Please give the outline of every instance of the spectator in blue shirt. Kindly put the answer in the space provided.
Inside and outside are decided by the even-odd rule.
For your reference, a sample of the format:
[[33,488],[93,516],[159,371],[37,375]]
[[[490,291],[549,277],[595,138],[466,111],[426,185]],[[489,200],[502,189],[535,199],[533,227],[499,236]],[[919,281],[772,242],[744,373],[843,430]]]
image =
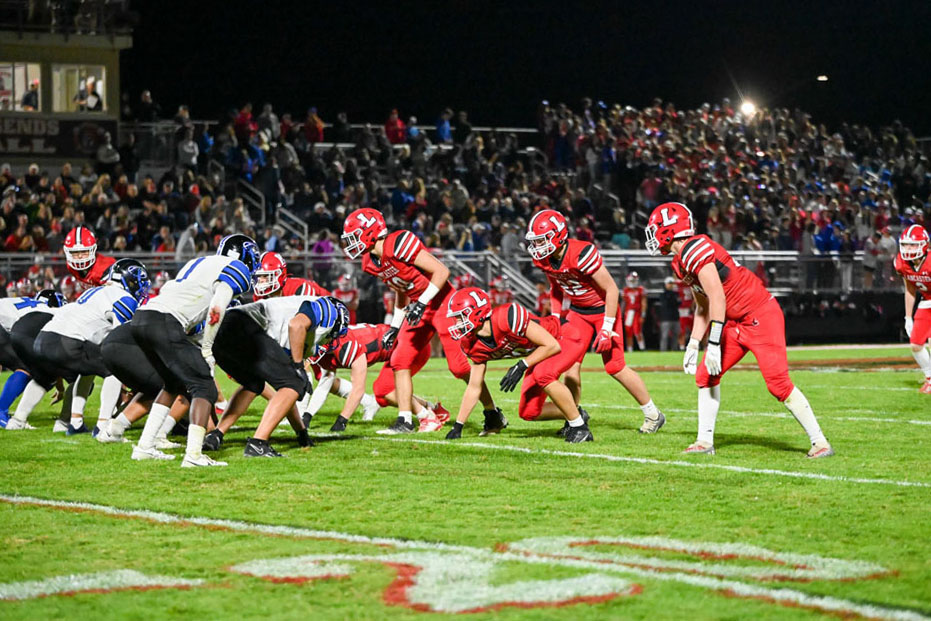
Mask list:
[[453,112],[450,108],[446,108],[441,114],[436,125],[436,139],[437,143],[452,143],[452,133],[450,123]]

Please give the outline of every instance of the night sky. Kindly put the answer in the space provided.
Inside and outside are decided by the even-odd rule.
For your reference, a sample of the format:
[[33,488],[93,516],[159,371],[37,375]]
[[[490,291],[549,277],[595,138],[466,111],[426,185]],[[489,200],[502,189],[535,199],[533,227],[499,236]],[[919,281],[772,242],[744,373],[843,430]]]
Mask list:
[[[657,95],[684,108],[743,94],[762,104],[802,108],[831,127],[842,121],[883,125],[900,118],[920,136],[931,134],[931,84],[929,80],[931,2],[713,2],[670,2],[626,3],[586,2],[584,8],[567,8],[568,3],[487,1],[432,3],[379,3],[377,7],[351,2],[262,2],[146,0],[134,4],[142,18],[134,33],[134,48],[124,53],[122,81],[136,102],[142,88],[150,88],[169,116],[180,102],[190,104],[194,118],[219,118],[226,109],[252,100],[256,107],[267,101],[302,118],[309,105],[316,105],[325,121],[332,121],[338,111],[346,110],[351,122],[382,122],[392,106],[431,124],[444,106],[468,110],[474,124],[533,126],[536,104],[543,98],[575,107],[582,96],[641,107]],[[830,76],[826,84],[814,80],[819,73]]]

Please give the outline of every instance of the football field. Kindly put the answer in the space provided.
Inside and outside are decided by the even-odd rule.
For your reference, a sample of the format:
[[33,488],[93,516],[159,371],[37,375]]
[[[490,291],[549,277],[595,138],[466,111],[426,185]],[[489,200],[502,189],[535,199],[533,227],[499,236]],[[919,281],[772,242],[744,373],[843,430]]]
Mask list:
[[[753,367],[734,369],[724,379],[714,455],[680,455],[696,433],[695,381],[681,372],[681,353],[633,353],[627,361],[641,372],[668,424],[655,436],[637,434],[643,416],[630,396],[600,369],[600,358],[588,356],[581,403],[590,413],[595,442],[570,446],[555,436],[559,422],[528,423],[517,417],[517,393],[502,395],[495,387],[508,364],[490,365],[489,384],[511,424],[501,435],[479,438],[481,411],[474,412],[461,441],[444,442],[444,432],[387,438],[374,433],[392,422],[397,411],[386,409],[372,422],[354,421],[340,437],[326,433],[343,402],[333,396],[312,424],[316,447],[299,449],[290,430],[282,427],[271,440],[285,459],[243,459],[242,450],[265,404],[260,399],[227,437],[220,455],[230,467],[183,470],[175,462],[132,462],[130,444],[100,445],[88,435],[68,437],[50,432],[58,407],[44,402],[29,420],[38,430],[0,433],[0,619],[310,619],[494,618],[511,619],[770,619],[822,618],[931,619],[931,397],[918,394],[921,378],[904,344],[899,348],[794,350],[789,353],[793,381],[806,393],[837,455],[831,459],[806,460],[807,437],[785,408],[771,397]],[[454,415],[465,385],[451,378],[442,360],[433,360],[415,380],[415,393],[442,400]],[[96,391],[87,408],[89,427],[97,415]],[[142,429],[139,422],[126,436],[135,441]]]

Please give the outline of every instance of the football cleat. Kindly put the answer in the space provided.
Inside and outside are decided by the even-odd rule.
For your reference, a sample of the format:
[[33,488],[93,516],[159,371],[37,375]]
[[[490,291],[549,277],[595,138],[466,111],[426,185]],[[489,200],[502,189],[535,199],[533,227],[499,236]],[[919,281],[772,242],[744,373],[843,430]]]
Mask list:
[[[557,433],[557,437],[565,437],[570,427],[567,420],[561,429]],[[590,416],[586,410],[580,407],[578,409],[580,414],[585,422],[586,426],[590,419]]]
[[808,458],[813,459],[835,456],[833,449],[827,441],[813,444],[807,455]]
[[920,388],[919,392],[922,394],[931,394],[931,379],[927,379],[923,386]]
[[181,466],[183,468],[210,467],[211,466],[228,466],[227,462],[214,460],[206,455],[202,454],[196,458],[186,455],[182,461]]
[[90,431],[83,422],[79,428],[75,428],[69,424],[66,432],[66,436],[70,436],[82,434],[90,433]]
[[381,409],[377,402],[373,398],[372,401],[367,403],[368,404],[363,405],[363,413],[362,420],[367,422],[373,420],[376,415]]
[[96,436],[96,440],[100,443],[127,443],[130,441],[122,435],[112,435],[108,429],[102,429]]
[[219,430],[215,429],[207,433],[204,439],[202,447],[202,451],[215,451],[220,450],[223,440],[223,434]]
[[171,441],[166,438],[157,437],[154,444],[155,448],[161,450],[168,450],[181,448],[182,444]]
[[483,430],[479,433],[479,437],[483,437],[500,433],[504,429],[508,426],[508,422],[506,418],[499,407],[492,410],[484,410],[484,421]]
[[0,428],[5,428],[7,424],[10,419],[10,417],[8,413],[0,413]]
[[701,442],[696,442],[687,447],[683,452],[683,454],[706,454],[715,455],[715,449],[713,445],[705,444]]
[[656,433],[664,425],[666,420],[662,412],[658,412],[658,416],[656,419],[652,419],[645,417],[644,421],[638,431],[642,434],[649,434]]
[[375,433],[382,435],[396,435],[413,433],[415,429],[413,422],[407,422],[400,416],[398,416],[394,424],[388,428],[379,430]]
[[244,457],[285,457],[270,446],[267,441],[255,438],[248,438],[244,450]]
[[27,423],[29,422],[18,420],[20,419],[13,418],[9,419],[5,428],[5,429],[9,431],[16,430],[34,430],[37,428]]
[[418,432],[423,433],[434,432],[440,430],[444,424],[435,414],[431,413],[420,419],[419,420],[419,425]]
[[95,426],[91,433],[92,437],[93,438],[97,438],[97,437],[101,430],[99,426],[100,425],[95,425]]
[[138,445],[134,445],[131,458],[136,461],[151,460],[171,460],[175,459],[175,455],[166,454],[154,447],[150,448],[143,448]]
[[346,430],[348,419],[347,419],[339,415],[333,424],[330,429],[330,432],[341,432]]
[[70,425],[66,422],[59,419],[56,419],[53,426],[52,431],[54,433],[65,433],[69,429]]
[[569,428],[565,436],[565,442],[570,443],[575,443],[590,442],[594,440],[593,436],[586,423],[579,427],[569,427]]
[[447,423],[450,419],[450,415],[449,410],[442,406],[440,402],[437,402],[433,408],[433,412],[438,420],[443,424]]

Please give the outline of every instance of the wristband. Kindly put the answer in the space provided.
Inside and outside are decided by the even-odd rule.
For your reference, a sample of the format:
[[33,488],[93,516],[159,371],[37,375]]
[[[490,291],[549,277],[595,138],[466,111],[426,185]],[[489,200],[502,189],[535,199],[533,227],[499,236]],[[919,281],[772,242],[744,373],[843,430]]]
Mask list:
[[710,330],[708,340],[709,344],[720,345],[722,335],[723,331],[724,323],[720,321],[712,320],[710,324]]
[[394,312],[390,325],[393,328],[400,328],[403,322],[406,315],[406,307],[400,308],[396,306]]
[[615,317],[608,317],[604,317],[601,330],[603,331],[612,332],[615,325],[616,319]]
[[431,282],[428,285],[426,289],[420,296],[417,301],[427,306],[430,302],[440,290],[438,287]]

